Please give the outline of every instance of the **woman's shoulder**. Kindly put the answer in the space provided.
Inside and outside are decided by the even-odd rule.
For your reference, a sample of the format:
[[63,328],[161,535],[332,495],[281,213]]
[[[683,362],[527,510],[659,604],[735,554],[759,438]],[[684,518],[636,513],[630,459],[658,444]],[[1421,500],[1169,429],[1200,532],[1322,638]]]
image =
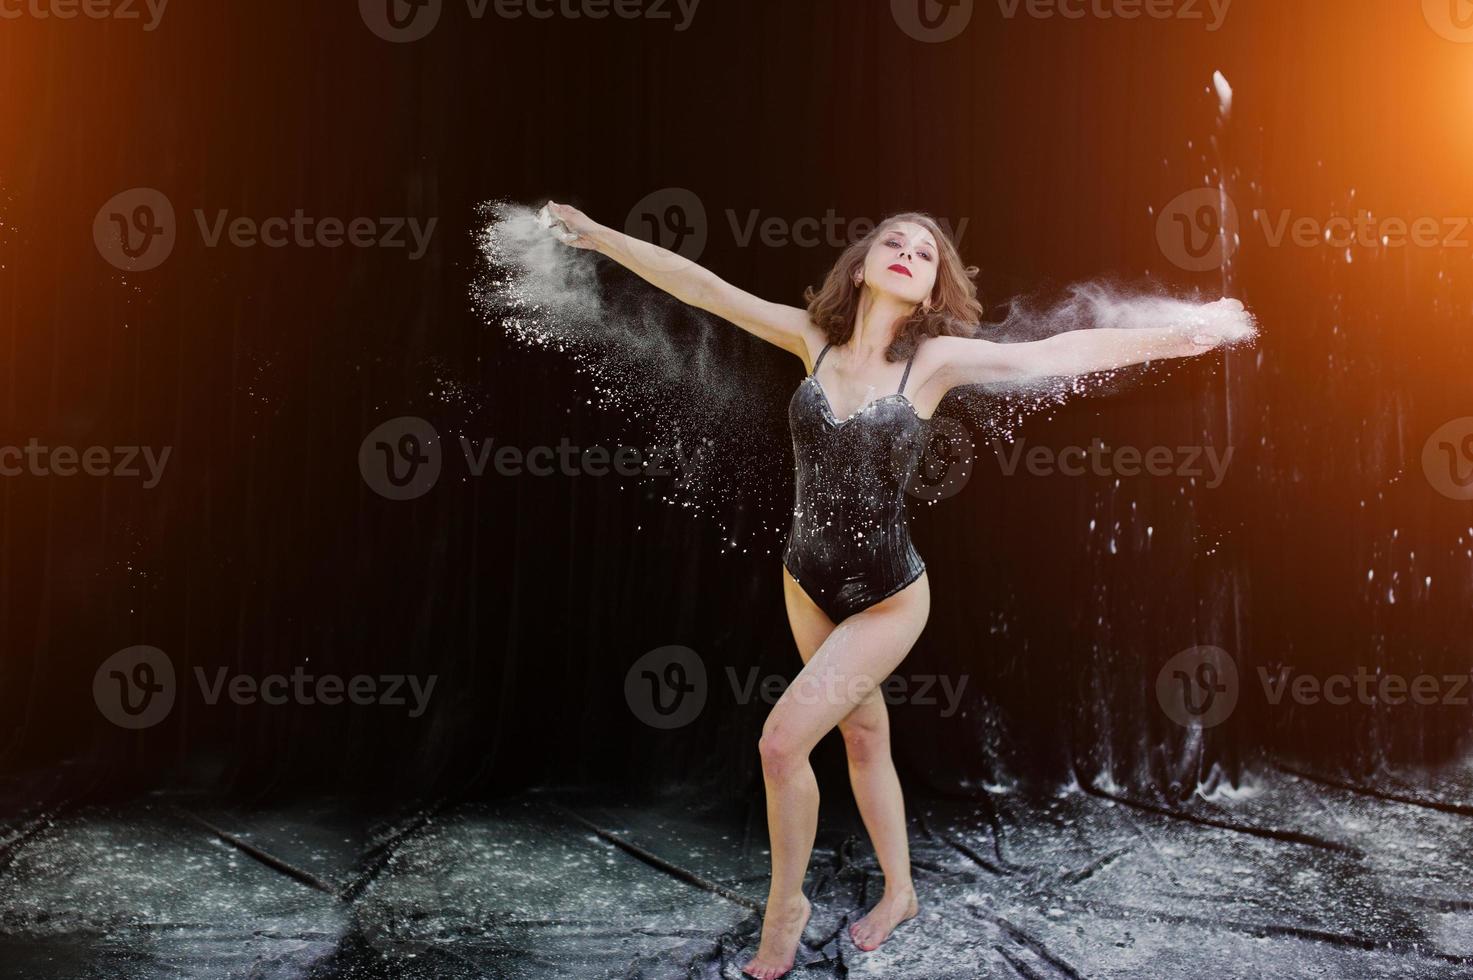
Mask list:
[[800,332],[803,342],[803,354],[799,356],[803,362],[806,373],[811,373],[818,358],[822,355],[824,350],[831,345],[827,333],[809,319]]
[[918,362],[924,360],[940,363],[950,360],[963,353],[976,349],[979,344],[989,343],[979,336],[940,335],[922,339],[915,356]]

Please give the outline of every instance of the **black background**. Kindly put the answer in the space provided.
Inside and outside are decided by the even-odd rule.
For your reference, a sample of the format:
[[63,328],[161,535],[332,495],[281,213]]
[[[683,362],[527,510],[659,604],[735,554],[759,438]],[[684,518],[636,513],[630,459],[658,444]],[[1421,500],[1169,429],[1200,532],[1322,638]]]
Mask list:
[[[517,446],[641,444],[640,422],[599,410],[585,378],[558,352],[520,346],[473,310],[479,203],[566,201],[619,228],[637,201],[664,187],[693,190],[710,215],[703,265],[764,297],[798,304],[838,249],[737,245],[725,215],[879,217],[904,208],[969,222],[961,244],[996,318],[1008,297],[1103,275],[1218,293],[1221,276],[1182,272],[1157,248],[1154,212],[1209,173],[1218,118],[1210,78],[1220,68],[1237,92],[1225,145],[1238,206],[1324,218],[1360,206],[1409,217],[1469,215],[1473,49],[1433,33],[1416,3],[1234,3],[1218,32],[1197,21],[1006,18],[983,2],[959,39],[934,45],[906,36],[884,2],[702,2],[687,31],[667,20],[475,19],[451,2],[427,39],[392,45],[368,30],[352,2],[176,5],[150,33],[135,22],[22,18],[0,22],[0,66],[7,96],[0,147],[0,444],[172,446],[160,487],[117,478],[0,479],[0,769],[21,774],[69,763],[126,787],[504,792],[537,782],[758,788],[755,743],[767,705],[731,703],[722,671],[794,674],[770,519],[737,518],[738,548],[717,519],[662,502],[661,487],[613,477],[447,479],[417,501],[384,501],[358,476],[357,449],[371,428],[401,414]],[[1095,778],[1170,788],[1273,749],[1353,768],[1452,755],[1467,708],[1265,707],[1253,671],[1286,662],[1305,670],[1468,671],[1471,506],[1436,494],[1420,471],[1421,446],[1438,425],[1469,413],[1469,248],[1357,250],[1273,247],[1247,229],[1233,285],[1264,323],[1259,347],[1149,373],[1118,395],[1029,417],[1017,434],[1031,445],[1232,445],[1237,455],[1221,488],[1168,478],[1003,476],[988,450],[963,494],[915,513],[912,531],[932,573],[933,615],[905,670],[969,678],[963,712],[894,708],[895,754],[907,784],[949,794],[997,780]],[[179,670],[437,674],[439,685],[424,717],[381,706],[208,706],[187,695],[157,728],[128,733],[103,720],[91,698],[93,671],[117,649],[157,645]],[[193,225],[194,208],[238,214],[438,218],[429,253],[412,262],[402,249],[206,248]],[[1234,653],[1245,681],[1234,719],[1198,739],[1168,721],[1153,695],[1157,669],[1176,651],[1207,642]],[[624,699],[624,673],[641,654],[670,643],[698,651],[713,679],[710,705],[689,728],[660,733],[634,719]],[[90,235],[94,215],[113,194],[138,185],[160,189],[180,215],[176,250],[159,269],[126,275],[102,261]],[[799,362],[733,329],[719,344],[780,451]],[[617,289],[649,289],[613,269]],[[763,457],[782,478],[792,459]],[[819,761],[841,765],[832,738]]]

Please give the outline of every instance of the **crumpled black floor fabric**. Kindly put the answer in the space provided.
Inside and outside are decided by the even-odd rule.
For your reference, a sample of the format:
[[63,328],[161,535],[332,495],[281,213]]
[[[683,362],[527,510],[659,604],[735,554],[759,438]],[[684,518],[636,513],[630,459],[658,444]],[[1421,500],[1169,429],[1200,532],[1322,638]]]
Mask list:
[[[629,801],[549,789],[495,805],[424,800],[373,816],[333,800],[261,810],[163,796],[111,807],[39,798],[0,823],[0,977],[189,978],[736,978],[756,947],[769,867],[761,800],[739,807],[687,799]],[[828,796],[806,888],[814,909],[792,977],[958,978],[1209,977],[1473,977],[1473,778],[1462,768],[1428,782],[1385,776],[1371,785],[1280,767],[1258,775],[1242,790],[1177,806],[1113,790],[1069,788],[1039,798],[996,790],[977,800],[908,800],[914,868],[922,912],[876,952],[857,951],[846,929],[881,893],[883,882],[857,816]]]

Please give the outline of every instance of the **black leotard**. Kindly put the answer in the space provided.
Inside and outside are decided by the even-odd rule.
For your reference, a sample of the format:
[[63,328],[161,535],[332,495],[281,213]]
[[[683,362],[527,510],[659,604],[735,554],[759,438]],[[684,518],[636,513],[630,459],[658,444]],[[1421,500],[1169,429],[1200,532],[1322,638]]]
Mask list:
[[802,588],[835,624],[912,584],[926,570],[908,535],[905,504],[906,488],[923,453],[925,424],[903,392],[915,355],[908,362],[897,393],[875,399],[842,421],[836,419],[816,373],[831,345],[823,347],[812,372],[791,397],[789,415],[795,453],[796,495],[793,521],[783,556],[784,565]]

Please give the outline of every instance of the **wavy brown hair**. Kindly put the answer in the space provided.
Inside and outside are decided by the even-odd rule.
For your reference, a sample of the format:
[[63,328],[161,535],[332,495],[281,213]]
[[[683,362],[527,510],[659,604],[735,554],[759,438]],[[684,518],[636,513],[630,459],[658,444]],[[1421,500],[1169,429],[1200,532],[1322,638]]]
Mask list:
[[836,346],[846,343],[853,335],[863,284],[856,286],[852,276],[861,269],[873,242],[898,223],[909,222],[924,226],[934,237],[939,255],[937,279],[930,298],[932,309],[928,312],[919,304],[912,315],[897,325],[893,341],[886,350],[886,361],[908,360],[925,338],[938,335],[976,337],[984,308],[974,281],[979,268],[965,265],[954,243],[931,215],[917,211],[894,214],[878,224],[867,236],[847,246],[827,275],[821,289],[807,288],[804,295],[810,320],[826,333],[828,341]]

